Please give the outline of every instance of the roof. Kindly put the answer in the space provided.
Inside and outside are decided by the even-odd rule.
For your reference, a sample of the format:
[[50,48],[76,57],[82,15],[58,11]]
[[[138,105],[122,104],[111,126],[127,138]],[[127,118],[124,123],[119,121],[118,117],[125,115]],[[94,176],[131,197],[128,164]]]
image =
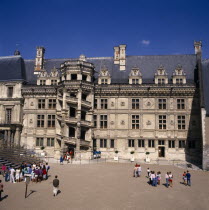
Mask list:
[[26,75],[24,61],[22,57],[18,55],[19,56],[12,56],[0,57],[0,81],[11,81],[22,80],[26,80]]
[[202,61],[202,71],[203,87],[203,93],[206,112],[207,115],[209,115],[209,95],[207,91],[209,90],[209,59]]
[[[194,81],[194,71],[196,67],[196,57],[195,53],[190,55],[168,55],[134,56],[126,56],[126,71],[119,71],[119,65],[115,65],[113,57],[105,57],[91,58],[87,58],[87,61],[93,63],[95,66],[95,72],[96,70],[95,77],[97,78],[101,68],[105,65],[108,69],[110,73],[113,83],[127,83],[130,71],[134,67],[138,67],[142,74],[143,82],[148,83],[152,83],[155,75],[156,71],[160,65],[163,65],[167,73],[169,78],[171,79],[172,74],[176,67],[180,64],[183,68],[185,73],[188,80]],[[68,60],[76,60],[74,59],[45,59],[44,67],[47,72],[50,72],[54,67],[59,68],[61,63],[63,63]],[[29,83],[34,83],[36,80],[36,75],[33,74],[34,68],[35,60],[25,60],[25,64],[27,73],[27,79]]]

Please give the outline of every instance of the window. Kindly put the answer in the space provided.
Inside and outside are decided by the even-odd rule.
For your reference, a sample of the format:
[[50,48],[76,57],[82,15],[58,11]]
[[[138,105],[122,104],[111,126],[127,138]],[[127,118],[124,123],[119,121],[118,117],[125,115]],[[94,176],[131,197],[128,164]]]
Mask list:
[[38,115],[37,118],[37,127],[44,127],[44,115]]
[[161,78],[159,79],[158,80],[158,84],[165,84],[165,79]]
[[179,148],[185,148],[185,140],[179,140]]
[[8,97],[11,97],[9,98],[13,97],[13,87],[8,87]]
[[166,115],[159,115],[159,129],[166,129]]
[[169,145],[168,144],[169,148],[175,148],[175,140],[170,140],[168,141]]
[[87,75],[82,75],[82,80],[87,81]]
[[158,145],[165,145],[165,141],[163,140],[158,140]]
[[166,99],[158,99],[158,108],[161,109],[166,109]]
[[132,129],[139,129],[139,115],[132,115]]
[[100,128],[104,128],[102,129],[107,128],[107,115],[100,115]]
[[155,147],[155,143],[154,140],[148,140],[148,147],[153,148]]
[[116,140],[112,139],[110,141],[110,148],[114,148],[115,144],[114,145],[115,141]]
[[106,99],[101,99],[101,109],[107,109],[108,105],[108,100]]
[[132,79],[132,84],[139,84],[139,79]]
[[73,127],[69,127],[69,137],[75,137],[75,128]]
[[195,141],[193,140],[194,141],[190,141],[192,140],[188,141],[188,147],[191,149],[195,149]]
[[44,138],[36,138],[36,146],[39,147],[43,146],[44,144]]
[[46,85],[46,80],[40,80],[40,85]]
[[48,104],[48,108],[51,109],[56,109],[56,99],[49,99]]
[[71,80],[77,80],[77,74],[71,74]]
[[45,109],[45,99],[38,99],[38,109]]
[[180,130],[184,130],[185,128],[185,116],[183,115],[179,115],[177,116],[178,120],[178,129]]
[[76,109],[74,107],[70,107],[70,117],[75,117],[76,115]]
[[139,139],[138,142],[138,147],[145,147],[145,144],[143,139]]
[[128,142],[128,147],[134,147],[135,145],[135,140],[133,139],[129,139]]
[[185,109],[185,99],[177,99],[177,109]]
[[10,108],[6,109],[6,122],[7,124],[11,123],[12,109],[8,109]]
[[54,147],[54,138],[47,138],[47,147]]
[[94,108],[97,109],[97,99],[95,99],[94,102]]
[[183,79],[179,78],[176,79],[176,84],[183,84]]
[[94,127],[97,128],[97,115],[94,115]]
[[100,148],[106,148],[107,146],[107,139],[100,139]]
[[93,139],[93,150],[96,150],[97,146],[97,140],[95,139]]
[[79,137],[83,140],[85,140],[86,130],[85,130],[81,128],[81,137]]
[[48,115],[48,127],[55,127],[55,115]]
[[51,85],[57,85],[57,80],[51,80]]
[[108,84],[108,80],[106,79],[101,79],[101,84]]
[[132,109],[139,109],[139,99],[132,99]]
[[86,111],[81,111],[81,120],[86,120]]

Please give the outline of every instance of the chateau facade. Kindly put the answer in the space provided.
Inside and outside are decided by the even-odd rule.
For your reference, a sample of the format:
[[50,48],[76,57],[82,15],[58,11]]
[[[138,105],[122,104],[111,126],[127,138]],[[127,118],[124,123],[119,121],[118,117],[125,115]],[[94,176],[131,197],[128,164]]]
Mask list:
[[208,60],[203,61],[201,57],[201,42],[194,42],[195,53],[190,55],[131,56],[126,55],[126,44],[114,48],[114,57],[103,57],[89,58],[82,55],[76,59],[44,59],[45,49],[37,46],[36,58],[32,60],[24,60],[17,50],[14,56],[0,57],[0,137],[3,143],[20,145],[30,149],[35,149],[38,153],[43,147],[47,155],[57,158],[64,152],[72,149],[77,157],[90,158],[93,150],[101,151],[104,158],[114,158],[116,149],[119,153],[119,157],[126,159],[131,157],[130,152],[134,151],[135,159],[145,160],[145,153],[149,151],[151,160],[179,160],[198,163],[202,165],[204,169],[209,169],[209,162],[207,124],[207,97],[204,88],[207,84],[207,80],[209,68]]

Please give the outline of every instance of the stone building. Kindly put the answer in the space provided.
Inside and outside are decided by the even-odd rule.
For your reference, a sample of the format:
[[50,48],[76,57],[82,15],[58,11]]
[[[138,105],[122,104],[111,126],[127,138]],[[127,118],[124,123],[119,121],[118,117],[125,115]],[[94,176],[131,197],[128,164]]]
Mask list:
[[82,55],[76,59],[44,59],[45,49],[38,46],[35,59],[29,60],[23,59],[17,50],[14,56],[0,57],[0,131],[2,141],[6,144],[19,144],[24,147],[34,149],[38,152],[43,148],[48,155],[58,157],[67,150],[71,150],[83,158],[90,158],[93,150],[102,151],[102,157],[113,158],[117,149],[119,152],[119,156],[126,159],[130,157],[133,150],[135,158],[143,160],[147,151],[151,160],[180,160],[202,164],[205,169],[209,168],[209,135],[206,128],[208,121],[207,117],[208,103],[206,95],[209,66],[208,60],[202,62],[201,53],[201,42],[194,42],[195,53],[188,55],[164,55],[142,56],[126,56],[126,45],[120,45],[114,48],[114,57],[99,57],[89,58]]

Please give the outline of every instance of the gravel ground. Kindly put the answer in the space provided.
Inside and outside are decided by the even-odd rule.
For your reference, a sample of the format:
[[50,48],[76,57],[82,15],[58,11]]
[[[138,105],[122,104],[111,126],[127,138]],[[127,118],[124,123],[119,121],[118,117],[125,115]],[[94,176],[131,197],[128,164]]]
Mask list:
[[[181,185],[183,170],[174,166],[164,165],[148,165],[142,164],[142,177],[133,179],[132,174],[134,163],[97,163],[99,164],[73,165],[67,165],[51,164],[50,174],[51,176],[48,180],[41,183],[30,183],[28,189],[29,196],[25,199],[24,197],[25,189],[25,183],[7,183],[3,182],[5,188],[3,196],[7,195],[9,196],[0,202],[0,210],[6,210],[41,209],[81,209],[90,210],[95,209],[97,210],[102,209],[106,210],[113,209],[149,209],[162,210],[183,209],[196,210],[209,209],[209,172],[199,171],[194,171],[190,170],[192,177],[192,187]],[[156,171],[161,171],[162,175],[162,182],[160,186],[154,187],[148,185],[146,175],[146,171],[147,167]],[[61,193],[54,197],[52,191],[52,182],[54,175],[58,175],[60,182],[60,187]],[[171,171],[174,176],[173,188],[167,188],[162,184],[165,183],[164,175],[167,171]]]

